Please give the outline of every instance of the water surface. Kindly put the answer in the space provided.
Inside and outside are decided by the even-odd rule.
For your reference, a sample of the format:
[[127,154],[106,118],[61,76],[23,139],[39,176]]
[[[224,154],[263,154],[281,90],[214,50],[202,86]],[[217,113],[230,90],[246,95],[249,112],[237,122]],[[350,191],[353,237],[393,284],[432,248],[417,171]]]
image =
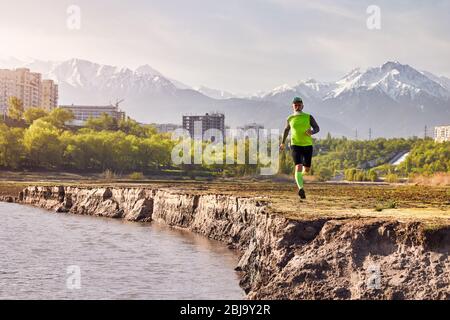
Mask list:
[[[0,203],[0,299],[243,299],[243,293],[238,284],[238,277],[234,269],[237,262],[237,255],[221,243],[184,231],[175,230],[155,223],[147,224],[126,222],[113,219],[55,213],[32,207],[6,203]],[[79,270],[80,277],[76,278]]]

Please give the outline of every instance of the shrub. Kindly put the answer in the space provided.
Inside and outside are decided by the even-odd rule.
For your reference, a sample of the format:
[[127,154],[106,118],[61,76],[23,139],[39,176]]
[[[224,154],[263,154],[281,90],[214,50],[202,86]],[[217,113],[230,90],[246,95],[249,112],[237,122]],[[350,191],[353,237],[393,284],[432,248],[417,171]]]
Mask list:
[[345,180],[350,181],[354,181],[355,179],[356,169],[352,168],[353,169],[348,169],[344,171]]
[[331,169],[324,167],[317,169],[315,174],[319,181],[325,181],[329,180],[333,177],[333,173]]
[[367,175],[367,179],[370,181],[374,182],[378,180],[378,176],[375,170],[369,170]]
[[386,181],[389,183],[396,183],[400,180],[399,179],[398,175],[393,173],[388,173],[390,174],[386,175]]
[[129,176],[130,179],[135,180],[143,180],[144,178],[144,174],[141,172],[134,172],[129,175]]

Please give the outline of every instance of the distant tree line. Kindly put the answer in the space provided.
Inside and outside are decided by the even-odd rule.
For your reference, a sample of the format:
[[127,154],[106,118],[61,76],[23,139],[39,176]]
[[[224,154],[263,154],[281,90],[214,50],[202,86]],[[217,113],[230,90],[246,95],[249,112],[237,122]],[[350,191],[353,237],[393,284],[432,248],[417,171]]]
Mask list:
[[57,108],[49,112],[41,108],[35,107],[24,110],[21,101],[16,98],[11,98],[8,105],[8,118],[21,125],[13,126],[0,121],[0,167],[15,169],[26,168],[64,169],[102,171],[107,169],[117,172],[154,170],[170,166],[170,153],[173,143],[167,134],[159,134],[154,127],[141,125],[132,119],[117,120],[104,113],[99,119],[89,118],[84,128],[78,129],[69,128],[66,124],[74,118],[72,113],[65,109]]
[[[262,166],[259,162],[255,164],[213,164],[205,158],[203,164],[174,166],[171,160],[171,154],[176,142],[171,140],[170,134],[160,134],[153,126],[140,124],[130,118],[118,120],[105,114],[98,118],[89,118],[83,128],[75,128],[67,125],[74,117],[70,111],[58,107],[50,112],[38,107],[24,109],[21,101],[14,97],[8,100],[7,122],[0,118],[0,168],[18,169],[33,168],[103,172],[107,170],[114,172],[136,172],[135,177],[141,172],[177,169],[194,173],[199,170],[232,177],[257,174]],[[412,174],[432,174],[438,172],[450,172],[450,142],[436,143],[430,139],[404,138],[387,139],[381,138],[368,141],[358,141],[332,137],[328,134],[326,138],[314,141],[314,154],[312,172],[319,180],[327,180],[337,175],[351,181],[377,181],[381,175],[392,182]],[[279,165],[280,173],[293,174],[294,166],[288,150],[280,152]],[[401,165],[395,167],[386,163],[393,157],[402,151],[410,151],[409,155]],[[249,151],[249,141],[245,140],[247,161],[250,157],[260,158]],[[225,163],[225,153],[218,155]],[[209,143],[203,142],[203,149]]]
[[[323,139],[315,140],[312,173],[320,180],[327,180],[340,174],[347,181],[377,181],[382,176],[389,182],[397,182],[400,177],[407,177],[413,174],[426,174],[430,175],[439,172],[450,172],[450,142],[436,143],[431,139],[420,139],[416,137],[407,139],[403,138],[394,138],[390,139],[382,138],[370,140],[350,140],[344,137],[336,138],[329,134]],[[281,153],[280,160],[280,171],[287,174],[294,174],[294,165],[288,151]],[[404,162],[397,166],[390,165],[389,161],[397,154],[410,151]]]

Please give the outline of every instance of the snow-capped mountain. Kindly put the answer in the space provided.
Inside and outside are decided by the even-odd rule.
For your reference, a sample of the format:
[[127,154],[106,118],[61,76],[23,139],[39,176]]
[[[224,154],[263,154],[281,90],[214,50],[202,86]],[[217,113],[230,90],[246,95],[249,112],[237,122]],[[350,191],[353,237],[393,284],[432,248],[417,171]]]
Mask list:
[[379,67],[374,67],[363,70],[359,68],[354,69],[339,80],[335,82],[318,82],[313,79],[297,82],[299,83],[293,86],[286,84],[279,86],[270,91],[259,96],[264,99],[270,99],[278,96],[287,94],[292,95],[298,94],[307,99],[324,99],[336,98],[341,95],[351,92],[373,90],[380,90],[396,101],[400,97],[408,96],[413,99],[420,93],[425,93],[439,99],[446,99],[450,98],[450,79],[436,76],[426,71],[422,72],[416,70],[408,65],[404,65],[398,62],[387,62]]
[[450,78],[449,78],[442,76],[437,76],[431,73],[426,71],[422,71],[422,72],[425,76],[439,84],[443,87],[449,91],[450,91]]
[[335,98],[350,91],[361,90],[379,90],[383,92],[396,101],[401,97],[407,96],[413,100],[418,94],[425,93],[439,99],[448,99],[450,96],[450,92],[438,83],[432,80],[422,73],[407,65],[403,65],[398,62],[388,62],[379,67],[375,67],[364,70],[356,69],[351,72],[340,80],[336,82],[336,88],[327,94],[325,98]]
[[0,67],[9,68],[26,67],[58,82],[59,88],[60,104],[104,105],[121,99],[125,100],[121,106],[127,114],[141,122],[163,122],[180,123],[182,114],[217,111],[225,113],[227,125],[233,127],[253,122],[262,123],[268,128],[283,128],[285,119],[292,111],[290,106],[293,96],[301,96],[305,103],[305,111],[313,114],[318,121],[323,135],[329,132],[335,135],[354,136],[355,129],[362,133],[371,128],[372,136],[403,136],[420,135],[425,125],[429,127],[444,123],[450,123],[450,79],[437,76],[425,71],[418,71],[412,67],[398,62],[388,62],[380,66],[366,69],[354,69],[336,82],[322,82],[312,79],[300,81],[295,84],[278,86],[269,92],[259,93],[250,97],[244,97],[224,91],[201,87],[194,89],[178,81],[169,78],[149,65],[141,66],[135,69],[100,64],[80,59],[72,59],[61,62],[30,60],[8,59],[0,59]]
[[195,90],[211,98],[216,99],[228,99],[236,97],[235,95],[229,92],[221,90],[214,89],[203,86],[198,86],[200,87],[194,87]]
[[[87,92],[103,90],[115,92],[118,96],[119,94],[126,95],[130,93],[137,93],[149,90],[173,92],[176,88],[171,81],[167,79],[159,72],[147,65],[139,67],[135,70],[123,67],[119,67],[94,63],[85,60],[77,59],[73,59],[58,63],[43,63],[39,61],[26,65],[29,69],[43,73],[43,77],[55,80],[61,86],[66,90],[72,91],[75,89],[75,95],[78,95],[79,99],[86,100],[79,96],[79,89]],[[68,92],[61,96],[62,103],[68,103],[76,97],[67,96]]]
[[284,84],[275,88],[270,92],[261,94],[258,98],[263,99],[284,103],[288,99],[292,99],[293,96],[300,96],[306,101],[310,102],[320,100],[322,100],[326,94],[327,94],[337,86],[333,83],[319,82],[313,79],[309,79],[305,81],[299,81],[296,85],[292,86]]

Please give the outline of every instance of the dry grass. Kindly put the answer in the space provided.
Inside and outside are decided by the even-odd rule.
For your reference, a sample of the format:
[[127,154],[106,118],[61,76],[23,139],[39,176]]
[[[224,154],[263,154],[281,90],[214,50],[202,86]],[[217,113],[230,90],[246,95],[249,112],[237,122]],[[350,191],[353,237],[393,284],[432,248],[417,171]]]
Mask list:
[[230,180],[218,180],[209,182],[158,180],[135,182],[131,181],[123,182],[108,182],[92,179],[88,180],[74,179],[49,179],[31,179],[27,181],[8,181],[0,182],[0,195],[15,195],[27,185],[72,185],[95,186],[114,186],[168,188],[176,192],[199,194],[226,194],[244,197],[257,197],[262,198],[270,202],[270,208],[272,212],[295,219],[324,218],[357,218],[366,217],[389,218],[401,220],[417,220],[440,225],[450,225],[450,187],[410,185],[387,185],[368,183],[351,184],[347,183],[341,184],[308,182],[305,187],[307,194],[307,200],[301,202],[296,193],[296,188],[293,181],[285,180],[275,182],[267,181]]
[[437,173],[435,174],[430,176],[420,175],[414,176],[414,177],[410,179],[412,183],[419,184],[419,185],[438,186],[450,186],[450,173]]

